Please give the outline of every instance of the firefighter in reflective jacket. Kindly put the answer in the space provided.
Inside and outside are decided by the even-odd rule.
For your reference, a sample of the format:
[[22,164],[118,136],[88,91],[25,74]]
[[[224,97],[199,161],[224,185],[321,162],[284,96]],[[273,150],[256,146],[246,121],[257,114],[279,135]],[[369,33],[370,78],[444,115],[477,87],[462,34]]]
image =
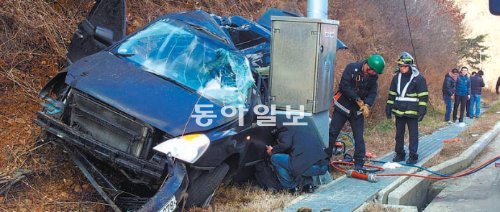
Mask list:
[[414,63],[413,57],[408,52],[402,52],[398,61],[398,68],[391,82],[386,108],[386,115],[388,119],[392,119],[392,114],[394,114],[396,118],[396,135],[395,139],[396,143],[395,148],[396,155],[393,159],[394,162],[405,161],[404,138],[406,124],[408,126],[409,134],[409,157],[406,163],[409,164],[415,164],[418,160],[418,122],[422,121],[427,111],[428,93],[426,81],[424,77],[419,72]]
[[365,148],[365,144],[363,136],[364,128],[364,118],[368,117],[369,113],[369,107],[373,105],[377,95],[378,82],[378,74],[382,74],[385,64],[383,57],[377,54],[373,54],[366,60],[348,64],[344,71],[339,85],[339,89],[334,98],[334,109],[329,129],[329,146],[326,150],[327,154],[331,155],[335,146],[336,141],[339,134],[346,121],[350,122],[355,142],[354,161],[355,165],[354,170],[362,170],[364,163],[364,158],[366,153]]

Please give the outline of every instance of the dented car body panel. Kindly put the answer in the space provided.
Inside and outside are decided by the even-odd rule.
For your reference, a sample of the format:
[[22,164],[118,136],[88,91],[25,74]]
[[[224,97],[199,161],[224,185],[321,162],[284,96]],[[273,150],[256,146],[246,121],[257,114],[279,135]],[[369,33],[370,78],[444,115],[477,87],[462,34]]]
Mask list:
[[[256,105],[268,103],[267,77],[255,72],[255,68],[270,67],[270,32],[268,28],[239,16],[217,16],[200,10],[164,15],[132,34],[124,37],[124,0],[103,0],[97,2],[87,19],[80,24],[71,44],[68,56],[71,65],[50,80],[40,93],[40,97],[45,100],[43,110],[37,114],[36,123],[41,126],[49,139],[80,156],[72,158],[92,184],[114,210],[169,211],[180,205],[190,206],[207,206],[216,187],[194,188],[204,179],[217,178],[217,184],[223,181],[227,182],[241,171],[266,157],[265,147],[273,141],[270,127],[255,126],[256,116],[252,109]],[[205,148],[194,154],[200,154],[197,160],[189,162],[174,157],[170,154],[153,150],[159,144],[181,138],[186,135],[202,135],[210,141]],[[106,13],[117,16],[110,22],[95,22],[93,15],[103,18]],[[228,107],[238,112],[230,116],[222,113]],[[201,109],[210,114],[210,120],[200,117]],[[279,10],[274,10],[275,14],[280,14]],[[282,16],[291,13],[281,12]],[[113,188],[105,191],[101,188]]]
[[[65,82],[72,87],[88,94],[113,107],[147,123],[167,133],[173,137],[179,136],[183,133],[189,133],[199,131],[205,131],[225,123],[229,121],[219,114],[209,127],[199,127],[191,115],[194,104],[212,104],[208,99],[201,97],[197,94],[189,91],[171,82],[165,80],[151,73],[140,70],[133,64],[127,62],[108,52],[100,52],[78,61],[68,71],[68,75]],[[220,111],[221,107],[214,104],[214,111]]]

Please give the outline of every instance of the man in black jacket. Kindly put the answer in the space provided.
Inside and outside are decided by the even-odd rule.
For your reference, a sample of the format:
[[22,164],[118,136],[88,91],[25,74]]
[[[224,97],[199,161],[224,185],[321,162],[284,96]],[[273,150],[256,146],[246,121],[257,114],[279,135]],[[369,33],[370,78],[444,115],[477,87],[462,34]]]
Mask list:
[[365,147],[365,142],[363,137],[364,129],[364,118],[367,118],[369,114],[369,107],[373,106],[375,100],[377,95],[378,83],[378,74],[382,74],[385,66],[385,62],[381,55],[373,54],[366,60],[349,64],[345,68],[339,85],[339,89],[334,98],[334,109],[331,120],[329,130],[329,146],[326,151],[328,155],[332,154],[335,143],[340,132],[346,121],[350,122],[355,142],[354,144],[355,148],[354,155],[355,170],[361,170],[364,164],[364,160],[366,152]]
[[393,113],[396,117],[396,135],[395,139],[396,143],[395,148],[396,155],[393,159],[394,162],[405,161],[404,141],[405,129],[408,125],[409,135],[409,157],[406,163],[409,164],[415,164],[418,160],[418,122],[422,121],[427,111],[428,93],[426,81],[424,77],[419,72],[414,63],[413,57],[408,52],[402,52],[398,61],[398,70],[393,78],[390,86],[389,95],[386,107],[386,115],[388,119],[392,118]]
[[452,106],[453,106],[452,102],[455,92],[456,86],[456,82],[458,75],[458,70],[457,68],[453,68],[450,72],[446,74],[444,80],[442,89],[443,97],[444,102],[446,106],[445,118],[445,122],[449,124],[451,124],[450,118],[452,110]]
[[480,112],[481,93],[482,89],[485,85],[484,81],[482,77],[484,73],[481,69],[477,74],[472,77],[471,78],[471,96],[470,101],[469,112],[470,118],[475,118],[473,117],[479,118]]
[[302,185],[303,177],[310,177],[325,174],[328,169],[328,157],[324,151],[320,140],[313,135],[308,131],[301,131],[295,130],[293,132],[282,126],[278,126],[273,132],[277,139],[277,145],[273,146],[267,146],[267,152],[271,157],[271,162],[275,168],[280,182],[284,188],[290,189],[294,189],[301,185]]

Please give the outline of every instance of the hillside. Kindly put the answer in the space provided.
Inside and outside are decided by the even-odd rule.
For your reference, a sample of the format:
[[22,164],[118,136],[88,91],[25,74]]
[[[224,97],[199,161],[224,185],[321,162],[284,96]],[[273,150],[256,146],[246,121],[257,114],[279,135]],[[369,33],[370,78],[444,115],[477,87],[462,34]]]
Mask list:
[[490,56],[490,59],[483,62],[483,69],[485,73],[484,78],[487,87],[494,90],[497,80],[500,75],[500,59],[499,61],[500,55],[500,33],[500,16],[495,16],[489,13],[488,6],[488,0],[455,0],[456,5],[458,6],[465,15],[464,18],[464,26],[466,27],[465,34],[466,37],[473,37],[482,34],[487,34],[485,44],[490,48],[484,53]]
[[[0,7],[0,135],[0,173],[12,174],[21,169],[30,170],[29,178],[24,179],[5,196],[0,196],[0,211],[30,211],[93,210],[104,211],[106,206],[84,177],[60,148],[48,145],[34,146],[41,129],[31,122],[40,108],[37,93],[46,82],[59,71],[66,66],[65,55],[73,32],[92,6],[93,1],[81,0],[2,0]],[[431,94],[430,105],[437,110],[442,110],[441,85],[444,74],[459,64],[457,52],[457,42],[463,35],[463,23],[484,22],[484,28],[471,27],[471,33],[485,33],[492,34],[488,39],[492,46],[490,54],[494,59],[500,50],[498,42],[498,29],[490,26],[500,22],[497,16],[493,18],[482,12],[475,12],[476,0],[459,0],[461,6],[466,5],[465,21],[459,10],[448,1],[439,0],[407,1],[408,23],[402,1],[356,0],[330,1],[329,18],[340,20],[339,36],[350,48],[338,52],[336,67],[336,80],[349,62],[363,59],[373,53],[381,53],[388,62],[386,72],[380,79],[379,96],[373,110],[373,116],[369,120],[369,124],[373,125],[382,120],[390,78],[395,67],[398,54],[402,51],[415,53],[419,68],[427,79]],[[198,0],[176,1],[154,0],[128,0],[127,24],[129,33],[164,13],[200,9],[223,15],[239,15],[256,20],[268,7],[275,7],[306,14],[306,0],[273,0],[269,1],[257,0]],[[498,77],[500,64],[492,59],[484,64],[488,78],[491,69]],[[393,145],[381,139],[386,150]],[[477,13],[484,14],[479,17],[471,15]],[[411,30],[413,39],[408,38]]]

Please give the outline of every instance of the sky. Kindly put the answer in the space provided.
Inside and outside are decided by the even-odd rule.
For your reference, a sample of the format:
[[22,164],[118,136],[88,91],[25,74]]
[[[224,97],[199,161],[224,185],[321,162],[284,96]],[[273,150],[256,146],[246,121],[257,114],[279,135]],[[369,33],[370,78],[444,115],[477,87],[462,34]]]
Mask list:
[[455,0],[455,2],[465,14],[464,21],[466,28],[466,35],[473,37],[482,34],[488,34],[485,44],[490,47],[485,53],[491,57],[487,61],[483,61],[483,71],[486,73],[483,77],[488,88],[495,89],[496,81],[500,75],[500,16],[492,15],[489,11],[488,0]]

